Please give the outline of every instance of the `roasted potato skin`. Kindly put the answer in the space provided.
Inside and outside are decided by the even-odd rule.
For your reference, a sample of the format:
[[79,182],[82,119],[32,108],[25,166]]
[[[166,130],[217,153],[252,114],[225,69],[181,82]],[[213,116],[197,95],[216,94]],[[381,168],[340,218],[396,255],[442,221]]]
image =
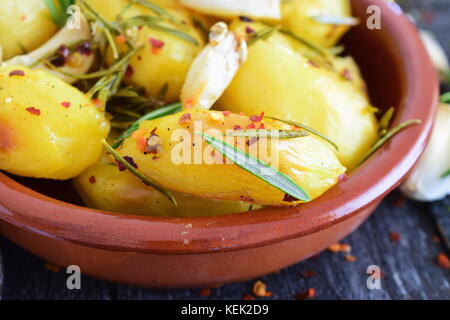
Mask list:
[[[342,164],[351,170],[357,166],[363,156],[378,136],[378,124],[372,107],[365,92],[357,87],[363,85],[350,81],[343,76],[340,71],[311,60],[316,54],[303,46],[297,41],[276,31],[268,40],[259,40],[249,47],[248,60],[241,67],[232,82],[218,102],[218,107],[224,110],[254,114],[263,111],[269,116],[296,121],[311,127],[325,135],[339,146],[338,157]],[[257,30],[262,27],[257,24],[246,24],[239,22],[233,24],[233,29],[241,34],[247,25]],[[354,73],[356,80],[358,75]]]
[[2,0],[0,3],[0,45],[3,50],[3,60],[7,60],[17,55],[25,53],[23,51],[29,52],[35,49],[52,37],[58,30],[57,26],[51,21],[49,12],[43,0],[28,0],[24,1],[12,0]]
[[108,155],[104,155],[98,163],[84,171],[82,174],[74,179],[74,185],[87,206],[97,209],[123,213],[149,216],[170,217],[193,217],[219,215],[241,212],[249,210],[250,206],[248,203],[217,200],[200,198],[177,192],[171,191],[177,202],[177,208],[166,198],[159,192],[152,188],[145,185],[128,171],[119,171],[117,166]]
[[[130,68],[125,79],[125,82],[145,87],[147,95],[157,98],[163,87],[167,84],[168,90],[164,98],[165,102],[173,102],[178,100],[181,89],[190,66],[193,60],[200,51],[204,45],[203,35],[195,28],[189,11],[180,6],[175,0],[153,0],[153,2],[163,7],[179,20],[185,23],[181,26],[175,25],[171,23],[163,23],[165,26],[177,29],[187,33],[197,40],[198,46],[187,41],[174,36],[165,32],[144,27],[137,31],[137,46],[144,45],[144,48],[137,53],[130,61]],[[117,16],[127,5],[130,1],[122,0],[88,0],[87,2],[96,10],[105,17],[110,20],[115,20]],[[135,4],[124,12],[122,19],[126,20],[128,18],[141,15],[145,15],[154,16],[154,13],[141,5]],[[161,48],[154,48],[155,41],[161,45]],[[108,56],[111,61],[111,51]]]
[[345,33],[349,30],[350,26],[339,26],[327,24],[323,24],[315,21],[312,17],[319,15],[345,17],[351,17],[351,8],[349,0],[291,0],[282,4],[282,26],[286,29],[291,31],[307,40],[319,45],[326,47],[331,47],[335,45]]
[[[211,128],[223,133],[228,129],[233,129],[237,125],[244,128],[255,123],[248,116],[233,114],[225,116],[222,112],[196,109],[192,109],[187,111],[153,120],[142,122],[139,128],[132,137],[128,138],[118,150],[121,155],[132,157],[142,172],[166,188],[180,192],[201,197],[234,201],[246,201],[265,205],[286,206],[298,205],[300,201],[289,202],[284,200],[286,194],[232,163],[228,164],[213,163],[212,158],[221,155],[215,151],[194,132],[199,131],[207,133]],[[295,139],[279,140],[267,153],[268,157],[259,157],[266,162],[272,158],[270,154],[278,154],[277,168],[289,176],[308,192],[312,199],[316,198],[332,186],[337,183],[339,175],[345,172],[345,168],[341,165],[331,150],[321,140],[310,136]],[[152,132],[157,134],[161,144],[157,154],[143,153],[139,146],[142,140],[152,136]],[[285,125],[273,120],[265,119],[263,123],[267,129],[293,129],[292,126]],[[188,161],[177,161],[178,156],[183,157],[188,154]],[[246,147],[245,140],[237,146],[243,151]],[[190,122],[183,122],[187,114]],[[187,133],[187,136],[180,135]]]
[[[69,179],[79,174],[98,160],[102,151],[101,139],[107,137],[110,127],[103,111],[77,89],[67,84],[58,78],[41,71],[34,71],[20,66],[0,67],[0,169],[18,175],[38,178],[61,179]],[[19,73],[23,75],[10,75]]]

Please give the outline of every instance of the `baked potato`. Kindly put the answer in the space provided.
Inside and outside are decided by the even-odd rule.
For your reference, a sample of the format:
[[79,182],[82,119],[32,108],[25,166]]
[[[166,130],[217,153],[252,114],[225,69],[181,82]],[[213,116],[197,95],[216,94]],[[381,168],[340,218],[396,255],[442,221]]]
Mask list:
[[[242,65],[232,82],[217,104],[221,109],[250,114],[255,114],[264,111],[266,115],[284,119],[297,121],[315,129],[332,140],[339,148],[337,155],[342,164],[351,170],[357,166],[363,156],[378,137],[378,126],[374,111],[364,91],[356,87],[361,85],[361,79],[357,85],[346,78],[332,66],[334,58],[330,56],[325,59],[316,52],[292,38],[279,32],[275,32],[272,36],[265,40],[259,40],[249,47],[247,62]],[[232,29],[244,36],[248,36],[245,30],[251,28],[257,31],[265,27],[255,23],[245,23],[238,21],[232,25]]]
[[290,0],[282,2],[282,26],[286,29],[309,41],[324,47],[333,47],[339,40],[349,29],[350,25],[338,25],[320,22],[315,19],[322,17],[328,17],[351,18],[351,9],[349,0]]
[[[228,130],[234,130],[265,127],[267,129],[294,130],[292,126],[258,116],[249,116],[199,109],[192,109],[188,111],[140,123],[139,129],[130,138],[126,139],[118,151],[123,156],[131,157],[138,167],[140,171],[167,189],[206,198],[234,201],[243,201],[267,205],[288,206],[299,204],[301,202],[288,198],[286,194],[232,163],[221,164],[222,156],[205,142],[196,132],[214,132],[220,136]],[[238,149],[250,151],[250,147],[255,146],[258,153],[258,158],[288,176],[304,189],[312,199],[316,198],[337,182],[339,177],[345,170],[334,154],[323,141],[313,136],[291,139],[267,139],[253,140],[237,139]]]
[[0,169],[18,175],[38,178],[61,179],[69,179],[74,177],[90,166],[97,162],[102,152],[101,140],[107,137],[109,130],[109,123],[103,111],[75,87],[69,85],[58,78],[41,71],[34,71],[22,66],[0,67]]
[[45,1],[41,0],[29,0],[25,1],[9,0],[2,0],[0,3],[0,45],[3,51],[3,60],[7,60],[17,55],[25,53],[34,50],[48,40],[57,32],[58,28],[50,18],[49,12],[46,7]]
[[177,192],[171,191],[177,202],[176,207],[158,191],[151,187],[146,186],[128,171],[120,171],[116,163],[112,162],[110,157],[105,154],[102,158],[100,162],[84,171],[81,175],[74,179],[74,185],[87,206],[103,210],[132,214],[157,216],[164,217],[191,217],[217,215],[247,211],[250,207],[249,203],[233,201],[225,201],[201,198]]

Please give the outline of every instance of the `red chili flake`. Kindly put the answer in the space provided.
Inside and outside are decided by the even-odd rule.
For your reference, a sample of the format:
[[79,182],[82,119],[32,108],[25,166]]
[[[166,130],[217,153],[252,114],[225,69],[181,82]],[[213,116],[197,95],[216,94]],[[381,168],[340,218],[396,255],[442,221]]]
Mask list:
[[301,274],[302,277],[305,278],[311,278],[316,276],[316,271],[312,270],[308,271],[306,271]]
[[116,160],[116,162],[118,166],[119,171],[122,172],[126,170],[126,167],[123,163],[119,162]]
[[76,51],[86,56],[88,56],[92,55],[93,52],[91,46],[90,42],[85,42],[77,46]]
[[321,67],[316,63],[310,60],[308,60],[308,63],[312,66],[316,68],[317,68]]
[[246,143],[247,146],[250,146],[256,143],[259,139],[259,137],[251,137]]
[[259,116],[257,115],[253,115],[249,117],[252,122],[261,122],[264,117],[264,112],[262,112]]
[[66,58],[60,55],[57,55],[56,57],[50,60],[50,62],[53,66],[58,67],[62,67],[64,66],[66,62]]
[[348,175],[345,173],[341,174],[338,178],[338,182],[339,184],[344,182],[348,180]]
[[235,131],[242,130],[242,127],[239,125],[235,125],[233,128]]
[[26,20],[26,16],[25,15],[21,15],[23,16],[20,16],[20,21],[25,21]]
[[285,194],[284,198],[283,199],[284,202],[292,202],[299,201],[299,199],[297,199],[294,197],[288,194]]
[[[129,164],[136,169],[138,169],[138,165],[135,163],[133,158],[129,156],[124,156],[123,159]],[[126,166],[123,163],[116,161],[118,164],[119,171],[124,171],[126,170]]]
[[142,60],[142,56],[140,55],[138,55],[137,58],[140,62]]
[[186,113],[182,115],[179,120],[179,124],[182,125],[188,123],[190,123],[191,119],[191,115],[190,113]]
[[26,112],[27,111],[32,114],[35,115],[39,116],[41,113],[40,109],[39,109],[32,107],[28,107],[30,108],[26,108]]
[[103,102],[99,99],[96,98],[92,100],[93,104],[97,106],[98,107],[99,107],[103,106]]
[[328,248],[329,251],[336,253],[341,251],[341,245],[340,243],[337,243],[330,245]]
[[265,127],[264,123],[261,123],[259,127],[257,128],[260,129],[265,129]]
[[450,269],[450,258],[445,254],[444,253],[440,253],[437,258],[437,259],[439,266],[445,269]]
[[89,181],[92,185],[93,184],[97,181],[96,180],[95,176],[91,176],[89,179]]
[[155,129],[154,127],[150,133],[150,137],[157,136],[159,135],[156,134],[157,128],[156,126]]
[[247,34],[251,34],[255,33],[255,30],[249,26],[247,26],[246,29],[245,28]]
[[400,239],[400,234],[396,232],[390,232],[390,237],[391,241],[395,243],[399,241]]
[[296,295],[296,300],[303,300],[310,299],[314,298],[316,293],[314,288],[309,288],[307,291],[301,292]]
[[126,39],[124,35],[120,34],[121,35],[116,36],[116,42],[120,44],[121,44],[125,43]]
[[15,76],[25,76],[25,72],[21,70],[14,70],[10,72],[9,75],[10,77]]
[[150,38],[149,41],[152,47],[152,53],[155,54],[157,54],[164,46],[166,44],[162,41],[154,38]]
[[252,123],[248,125],[247,124],[246,129],[255,129],[255,125],[256,124]]
[[199,292],[199,296],[202,297],[207,297],[211,296],[212,292],[212,290],[208,288],[204,289],[203,289]]
[[223,115],[226,117],[230,115],[232,113],[229,111],[223,111]]
[[132,76],[134,73],[134,68],[130,65],[128,65],[125,72],[125,77],[132,77]]
[[352,81],[353,79],[351,73],[352,72],[348,69],[346,68],[342,71],[341,75],[343,78],[349,81]]
[[66,108],[69,108],[71,105],[71,103],[69,102],[61,102],[61,105]]
[[248,294],[245,294],[242,299],[243,300],[255,300],[255,299],[252,295]]
[[398,208],[401,208],[403,205],[405,200],[405,196],[404,198],[403,194],[399,193],[394,197],[393,201],[393,205]]
[[267,291],[267,287],[265,283],[261,281],[256,281],[253,286],[253,294],[259,297],[268,297],[272,296],[272,293],[269,291]]

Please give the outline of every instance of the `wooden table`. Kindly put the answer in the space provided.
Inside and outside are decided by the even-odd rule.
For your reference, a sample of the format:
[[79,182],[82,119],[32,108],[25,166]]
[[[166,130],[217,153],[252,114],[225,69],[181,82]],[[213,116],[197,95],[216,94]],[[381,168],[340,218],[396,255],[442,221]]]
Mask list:
[[[327,250],[316,257],[300,263],[276,273],[260,278],[272,293],[272,299],[294,299],[298,293],[314,288],[316,293],[315,299],[450,299],[450,271],[437,266],[436,257],[441,251],[449,254],[444,245],[444,239],[439,234],[436,217],[440,220],[440,229],[450,231],[450,196],[444,201],[431,204],[418,203],[403,199],[397,191],[386,198],[372,217],[350,236],[342,241],[352,247],[351,255],[357,259],[353,262],[347,261],[344,253],[333,253]],[[151,290],[101,281],[87,276],[82,276],[82,289],[69,291],[66,287],[66,273],[62,270],[57,271],[51,266],[46,266],[46,262],[19,248],[7,240],[0,237],[0,249],[3,254],[3,272],[0,269],[0,291],[3,283],[2,298],[7,299],[239,299],[250,292],[254,281],[227,285],[213,290],[210,297],[200,297],[200,290]],[[447,0],[410,1],[419,6],[423,24],[436,33],[449,54],[450,44],[450,6]],[[365,271],[369,265],[379,265],[384,275],[380,290],[368,290],[366,283],[368,275]],[[314,271],[315,277],[304,277],[303,272]],[[0,254],[0,267],[2,258]]]

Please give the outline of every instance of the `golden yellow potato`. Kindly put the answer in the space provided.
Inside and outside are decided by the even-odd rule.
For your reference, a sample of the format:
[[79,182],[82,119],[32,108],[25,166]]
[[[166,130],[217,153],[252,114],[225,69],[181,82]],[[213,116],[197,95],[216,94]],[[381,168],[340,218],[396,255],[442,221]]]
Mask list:
[[314,16],[351,17],[351,9],[349,0],[293,0],[282,3],[282,26],[300,36],[310,41],[323,46],[328,47],[335,45],[344,34],[349,30],[349,26],[342,25],[338,26],[329,24],[320,23],[314,20]]
[[99,163],[89,168],[80,175],[74,179],[74,185],[87,206],[98,209],[123,213],[167,217],[190,217],[219,215],[246,211],[250,209],[250,204],[243,202],[237,202],[198,198],[193,196],[171,191],[172,194],[176,199],[178,206],[176,207],[158,191],[145,185],[128,171],[119,171],[117,165],[112,162],[109,156],[104,156]]
[[75,88],[67,84],[58,78],[41,71],[34,71],[20,66],[0,67],[0,169],[17,175],[40,178],[63,179],[69,179],[79,174],[98,160],[101,154],[102,148],[101,140],[107,136],[109,131],[109,123],[105,118],[104,112],[97,107],[83,94]]
[[[199,197],[236,201],[247,201],[266,205],[289,206],[301,203],[287,199],[286,194],[232,163],[220,163],[221,154],[213,149],[197,134],[192,134],[198,131],[212,135],[222,134],[229,130],[235,130],[249,128],[286,129],[293,130],[292,126],[268,119],[257,119],[259,116],[247,116],[208,110],[192,109],[187,111],[149,121],[142,122],[139,129],[131,137],[126,140],[118,151],[123,156],[130,156],[138,166],[140,171],[166,188]],[[313,199],[319,196],[337,182],[339,176],[346,171],[323,141],[312,136],[291,139],[262,139],[258,141],[241,138],[233,141],[238,143],[238,148],[247,152],[258,151],[258,158],[276,168],[300,185]]]
[[[185,23],[181,25],[165,22],[160,24],[186,33],[193,37],[198,43],[197,45],[163,31],[152,29],[148,27],[144,27],[137,31],[137,46],[146,45],[130,61],[130,69],[124,81],[145,87],[147,94],[152,97],[157,97],[164,85],[168,84],[168,90],[164,100],[168,102],[177,101],[186,76],[192,61],[202,48],[204,44],[203,36],[194,26],[190,14],[174,0],[151,0],[153,2],[169,11],[178,21]],[[126,0],[87,0],[89,4],[102,15],[111,21],[115,20],[117,16],[130,2]],[[155,16],[152,11],[139,4],[135,4],[124,11],[123,20],[133,17],[142,15]]]
[[[310,58],[317,55],[297,41],[276,31],[269,39],[257,41],[249,47],[248,60],[242,65],[234,79],[217,104],[221,109],[254,114],[263,111],[268,115],[279,118],[297,121],[311,127],[325,135],[339,146],[338,159],[350,170],[356,167],[361,158],[378,136],[378,125],[373,112],[373,108],[362,90],[357,89],[354,83],[346,79],[338,72],[323,64],[321,60],[314,61]],[[234,28],[239,34],[248,24],[237,23]],[[261,27],[256,24],[250,24],[255,30]]]
[[368,98],[367,87],[366,83],[362,76],[361,72],[355,60],[350,56],[344,57],[335,57],[333,60],[333,65],[342,77],[347,80],[353,83],[355,87],[359,90]]
[[57,32],[58,28],[50,19],[50,14],[43,0],[28,0],[24,1],[10,0],[0,0],[0,45],[3,49],[3,60],[7,60],[17,55],[34,50],[48,40]]

